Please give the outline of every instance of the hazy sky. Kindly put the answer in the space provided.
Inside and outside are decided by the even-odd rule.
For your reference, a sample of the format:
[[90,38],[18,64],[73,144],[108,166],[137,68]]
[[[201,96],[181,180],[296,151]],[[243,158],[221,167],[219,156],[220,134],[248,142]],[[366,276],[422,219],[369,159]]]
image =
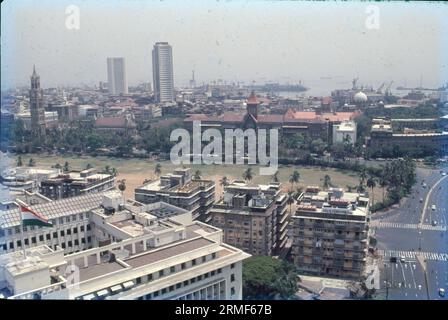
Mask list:
[[[320,77],[333,77],[331,85],[349,86],[352,78],[359,76],[361,84],[377,85],[384,81],[394,80],[396,85],[419,86],[421,76],[425,87],[438,86],[448,81],[448,5],[442,3],[294,2],[244,1],[124,1],[6,0],[1,5],[1,75],[3,88],[18,85],[28,85],[33,63],[41,77],[42,87],[70,84],[94,84],[107,79],[105,59],[109,56],[122,56],[126,58],[128,83],[132,85],[142,82],[152,82],[151,50],[155,41],[168,41],[173,47],[175,85],[186,85],[194,68],[197,82],[219,79],[230,81],[265,81],[296,82],[300,80],[311,86],[323,86],[330,83]],[[80,30],[69,30],[64,26],[67,16],[65,12],[67,5],[77,5],[80,11]],[[366,28],[366,19],[373,15],[365,10],[370,4],[379,7],[379,30]]]

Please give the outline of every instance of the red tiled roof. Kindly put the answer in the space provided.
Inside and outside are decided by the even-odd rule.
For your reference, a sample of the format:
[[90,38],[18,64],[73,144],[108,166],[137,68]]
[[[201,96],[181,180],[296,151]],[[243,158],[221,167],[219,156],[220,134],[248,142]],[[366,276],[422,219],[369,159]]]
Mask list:
[[98,127],[110,127],[114,128],[121,127],[126,127],[126,121],[124,117],[103,117],[105,118],[100,118],[95,121],[95,126]]
[[267,123],[281,123],[283,122],[283,118],[284,116],[280,114],[270,114],[268,115],[258,115],[258,122]]
[[331,104],[332,102],[332,98],[330,97],[323,97],[322,100],[322,104]]

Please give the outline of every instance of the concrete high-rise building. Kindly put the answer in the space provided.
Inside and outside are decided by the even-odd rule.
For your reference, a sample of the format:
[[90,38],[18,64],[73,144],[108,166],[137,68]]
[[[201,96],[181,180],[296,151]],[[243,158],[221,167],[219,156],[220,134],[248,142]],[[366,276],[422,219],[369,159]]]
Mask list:
[[126,68],[125,59],[121,57],[114,58],[107,58],[108,87],[109,94],[113,95],[126,94],[128,93],[128,89],[126,73]]
[[154,94],[156,102],[170,102],[174,101],[174,85],[173,68],[172,47],[166,42],[157,42],[154,46],[152,53],[153,68],[153,72]]
[[31,77],[30,102],[31,126],[33,132],[39,135],[44,135],[46,126],[45,121],[45,111],[43,103],[43,91],[40,86],[40,76],[36,72],[34,66],[33,73]]
[[369,220],[369,198],[363,194],[347,192],[339,188],[331,188],[322,192],[318,187],[307,187],[305,191],[300,197],[296,213],[292,217],[293,242],[292,247],[292,257],[295,264],[302,273],[359,279],[365,276],[369,234],[368,228]]

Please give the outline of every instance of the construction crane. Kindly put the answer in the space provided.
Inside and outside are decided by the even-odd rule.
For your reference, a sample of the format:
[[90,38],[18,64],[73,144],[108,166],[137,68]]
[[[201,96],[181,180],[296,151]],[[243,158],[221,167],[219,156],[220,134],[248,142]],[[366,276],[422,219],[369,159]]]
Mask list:
[[388,95],[390,95],[390,89],[394,81],[392,80],[388,85],[385,90],[385,94]]
[[386,83],[384,81],[376,91],[376,93],[381,94],[382,92],[382,90]]
[[358,76],[357,78],[356,78],[352,80],[352,89],[355,90],[357,89],[357,86],[356,85],[359,78]]

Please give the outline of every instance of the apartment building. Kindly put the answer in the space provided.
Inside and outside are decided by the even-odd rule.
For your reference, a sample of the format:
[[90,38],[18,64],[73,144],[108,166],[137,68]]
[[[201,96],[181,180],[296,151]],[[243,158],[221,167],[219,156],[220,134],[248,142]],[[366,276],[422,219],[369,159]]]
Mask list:
[[223,197],[211,208],[210,213],[212,224],[224,231],[224,241],[229,244],[239,248],[253,255],[267,255],[269,256],[279,254],[285,247],[287,240],[287,227],[289,219],[289,215],[287,211],[287,195],[281,191],[281,185],[278,183],[272,183],[268,185],[250,185],[241,181],[235,181],[226,187]]
[[162,176],[158,179],[150,181],[135,189],[135,200],[145,204],[162,201],[182,208],[192,212],[194,220],[198,220],[209,223],[210,219],[209,212],[211,207],[215,200],[215,184],[213,180],[197,179],[192,179],[191,169],[187,168],[182,168],[174,170],[174,173],[170,173]]
[[345,192],[343,189],[333,188],[324,191],[316,187],[307,187],[304,193],[300,196],[297,210],[292,217],[292,228],[293,232],[292,255],[295,264],[301,272],[312,274],[334,276],[346,278],[361,278],[364,274],[368,245],[369,197],[362,194]]
[[39,190],[42,195],[54,200],[76,196],[88,193],[92,193],[104,191],[111,189],[115,187],[115,178],[113,175],[104,173],[97,173],[94,168],[92,168],[79,171],[73,171],[55,176],[41,181]]
[[[94,236],[101,246],[77,253],[65,255],[60,247],[53,249],[45,245],[27,249],[28,259],[25,260],[21,251],[10,253],[0,256],[0,296],[11,299],[56,299],[111,300],[133,299],[146,300],[223,300],[242,299],[242,261],[251,255],[222,242],[222,230],[191,219],[191,212],[165,203],[155,203],[147,205],[136,202],[124,202],[120,194],[111,194],[103,198],[102,206],[92,211],[92,225],[94,229]],[[104,240],[113,240],[108,245]]]

